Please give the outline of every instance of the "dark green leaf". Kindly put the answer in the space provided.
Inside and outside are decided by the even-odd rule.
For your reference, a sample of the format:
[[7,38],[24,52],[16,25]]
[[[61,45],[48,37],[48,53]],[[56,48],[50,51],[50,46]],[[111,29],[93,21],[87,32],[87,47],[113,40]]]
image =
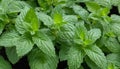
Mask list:
[[1,55],[0,57],[0,69],[12,69],[11,64],[10,66],[10,62],[9,64]]
[[18,57],[16,50],[16,48],[14,47],[10,47],[6,48],[6,54],[10,62],[13,64],[17,63],[19,61],[20,57]]

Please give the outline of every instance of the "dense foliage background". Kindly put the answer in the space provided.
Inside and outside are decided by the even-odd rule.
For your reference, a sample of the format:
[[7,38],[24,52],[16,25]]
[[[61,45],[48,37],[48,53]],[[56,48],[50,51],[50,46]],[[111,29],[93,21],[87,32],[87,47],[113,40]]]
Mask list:
[[0,0],[0,69],[120,69],[120,14],[119,16],[120,10],[120,0]]

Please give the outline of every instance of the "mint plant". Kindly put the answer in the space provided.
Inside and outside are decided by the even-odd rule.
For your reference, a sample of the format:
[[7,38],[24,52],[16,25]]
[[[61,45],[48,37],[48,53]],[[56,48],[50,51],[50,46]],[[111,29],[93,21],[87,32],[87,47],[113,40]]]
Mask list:
[[[23,62],[25,63],[28,62],[29,66],[27,66],[31,69],[120,69],[120,14],[120,4],[119,6],[120,1],[118,0],[64,0],[0,0],[0,69],[15,69],[14,66],[18,63],[20,63],[21,59],[24,59],[24,57],[27,57],[27,62]],[[114,14],[113,15],[112,11],[118,11],[118,13]],[[118,8],[116,10],[112,10],[114,6]],[[65,63],[66,61],[66,63],[63,67],[59,64]]]

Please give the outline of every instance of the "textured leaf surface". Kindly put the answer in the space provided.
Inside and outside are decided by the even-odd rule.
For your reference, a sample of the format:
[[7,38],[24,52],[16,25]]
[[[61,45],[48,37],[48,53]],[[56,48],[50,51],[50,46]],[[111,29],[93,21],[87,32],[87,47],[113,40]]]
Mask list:
[[94,62],[87,57],[86,56],[85,60],[88,66],[92,69],[101,69],[101,68],[97,66]]
[[52,56],[56,55],[55,54],[55,49],[53,44],[51,40],[47,35],[42,32],[38,32],[33,36],[33,40],[34,42],[40,50],[41,50],[46,54]]
[[49,56],[44,53],[39,49],[33,49],[31,53],[30,53],[28,57],[29,61],[30,68],[33,69],[56,69],[57,67],[58,60],[56,60],[58,59],[54,56],[55,57]]
[[39,26],[38,22],[39,24],[38,20],[37,15],[36,15],[34,10],[32,8],[26,7],[21,11],[21,14],[17,17],[16,22],[16,27],[19,32],[19,33],[24,34],[26,32],[28,32],[35,33],[33,32],[38,31]]
[[9,47],[14,46],[17,40],[20,36],[18,35],[19,34],[14,31],[9,31],[11,32],[6,32],[3,34],[2,35],[0,38],[0,46],[2,46]]
[[99,65],[97,66],[103,69],[106,69],[107,65],[107,61],[105,56],[104,55],[104,54],[100,48],[94,45],[95,46],[93,46],[89,48],[84,49],[84,50],[90,59],[97,65]]
[[42,12],[37,12],[38,19],[44,23],[44,25],[49,26],[51,26],[54,22],[51,17],[46,14]]
[[29,36],[30,35],[25,34],[19,38],[15,44],[16,46],[17,55],[20,57],[21,57],[25,55],[31,51],[33,47],[34,44],[31,40]]
[[87,11],[80,6],[76,5],[74,5],[73,8],[74,12],[80,16],[83,20],[86,20],[89,14]]
[[118,53],[112,53],[108,55],[107,54],[107,58],[108,62],[110,62],[114,64],[120,68],[120,54]]
[[100,39],[101,33],[100,29],[90,29],[92,30],[88,31],[88,35],[86,39],[86,40],[90,42],[90,44],[94,43],[99,37]]
[[112,52],[120,52],[120,45],[116,38],[110,38],[105,42],[105,46]]
[[81,64],[83,61],[84,56],[85,56],[84,52],[76,48],[72,47],[71,47],[68,53],[68,63],[69,69],[78,69],[81,65]]

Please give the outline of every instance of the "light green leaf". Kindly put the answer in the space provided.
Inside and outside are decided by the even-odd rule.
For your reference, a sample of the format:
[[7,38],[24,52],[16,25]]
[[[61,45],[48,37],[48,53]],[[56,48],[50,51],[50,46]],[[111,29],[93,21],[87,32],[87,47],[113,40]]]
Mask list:
[[112,14],[111,17],[113,23],[119,23],[120,21],[120,16],[118,15]]
[[76,5],[74,5],[73,8],[74,12],[80,16],[83,20],[86,20],[89,14],[85,9],[80,6]]
[[85,53],[83,51],[78,49],[79,48],[71,47],[68,53],[68,63],[69,69],[78,69],[81,65],[82,61],[83,63],[83,57],[84,59]]
[[87,9],[91,12],[92,12],[96,13],[101,7],[95,2],[86,2]]
[[84,25],[84,21],[80,21],[80,22],[76,24],[76,36],[80,38],[82,41],[85,40],[85,39],[87,35],[87,30],[85,26]]
[[105,56],[101,49],[95,45],[90,47],[84,49],[84,50],[88,56],[96,65],[102,69],[106,69],[107,67],[107,61]]
[[63,17],[63,21],[68,23],[75,24],[78,20],[77,16],[75,15],[64,15]]
[[10,66],[10,62],[9,64],[1,55],[0,57],[0,69],[12,69],[11,64]]
[[9,4],[13,2],[13,0],[2,0],[0,4],[3,9],[4,13],[6,13],[8,8]]
[[9,32],[5,32],[1,35],[0,40],[0,46],[8,47],[15,46],[15,44],[17,40],[20,36],[19,35],[16,31],[11,31]]
[[58,36],[60,41],[64,42],[68,42],[73,40],[73,37],[75,33],[74,34],[75,30],[75,26],[72,24],[64,24],[60,29],[57,34],[57,36]]
[[54,21],[54,25],[55,24],[57,25],[62,24],[63,20],[63,11],[61,7],[62,6],[56,6],[53,10],[51,15],[52,15]]
[[14,47],[9,47],[5,48],[5,49],[7,57],[12,64],[14,64],[18,62],[20,58],[20,56],[19,58],[16,52],[16,48]]
[[120,69],[116,66],[115,65],[115,64],[109,63],[108,65],[108,69]]
[[53,44],[51,40],[47,35],[40,31],[38,32],[32,37],[34,42],[38,47],[38,48],[46,54],[50,56],[55,56],[55,49]]
[[119,67],[120,69],[120,54],[118,53],[110,53],[112,54],[108,54],[107,57],[108,62],[112,63]]
[[104,43],[107,48],[112,52],[120,52],[120,45],[116,38],[109,38],[108,41],[107,39],[105,43]]
[[29,55],[28,56],[29,63],[30,67],[30,69],[57,69],[57,66],[58,60],[56,56],[53,56],[55,57],[47,55],[44,53],[39,49],[33,49]]
[[111,5],[118,6],[120,4],[120,0],[109,0],[111,1]]
[[111,8],[111,4],[110,0],[101,0],[103,1],[99,0],[93,0],[96,2],[100,5],[105,6],[103,7]]
[[7,13],[11,14],[9,13],[14,13],[21,12],[21,11],[25,6],[29,7],[30,6],[26,3],[22,1],[12,1],[12,3],[10,3],[8,7],[7,12]]
[[88,66],[92,69],[101,69],[101,68],[97,66],[94,62],[87,57],[86,56],[85,60]]
[[33,47],[34,43],[33,43],[30,35],[29,34],[25,34],[19,38],[15,44],[16,45],[16,49],[18,57],[21,57],[25,55],[31,51]]
[[16,23],[15,24],[16,28],[19,33],[23,34],[28,31],[29,31],[29,29],[30,25],[28,23],[24,22],[24,19],[27,13],[27,12],[29,9],[30,8],[26,7],[22,10],[21,11],[20,15],[18,15],[18,17],[16,19]]
[[101,34],[101,33],[100,29],[90,29],[92,30],[88,31],[88,34],[86,35],[88,35],[85,41],[89,41],[87,42],[89,43],[85,42],[88,44],[92,44],[93,43],[98,39],[100,38]]
[[40,5],[42,10],[47,10],[49,7],[47,3],[47,0],[37,0],[39,5]]
[[51,17],[46,14],[42,12],[38,12],[36,13],[37,15],[39,20],[43,22],[44,24],[45,25],[49,27],[50,26],[54,23],[54,22]]
[[20,32],[18,33],[24,34],[26,32],[30,32],[32,34],[33,33],[34,34],[36,30],[37,32],[39,28],[39,24],[37,16],[35,13],[35,11],[31,8],[25,7],[21,12],[21,14],[17,17],[15,27],[16,25],[16,29]]
[[39,24],[37,16],[34,10],[34,9],[31,8],[31,10],[30,8],[26,15],[24,19],[25,19],[25,22],[29,23],[32,28],[32,30],[29,30],[35,32],[36,30],[37,32],[39,28]]
[[119,36],[120,34],[120,24],[118,23],[115,23],[111,24],[111,27],[115,34]]

